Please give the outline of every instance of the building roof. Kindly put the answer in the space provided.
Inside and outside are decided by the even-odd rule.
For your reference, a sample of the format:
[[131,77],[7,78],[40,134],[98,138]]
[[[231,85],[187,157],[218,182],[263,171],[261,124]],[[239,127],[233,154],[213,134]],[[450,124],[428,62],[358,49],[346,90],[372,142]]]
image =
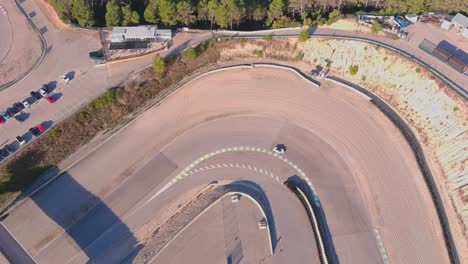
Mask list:
[[452,24],[452,23],[446,20],[443,20],[442,24],[441,22],[441,28],[447,30],[449,30]]
[[460,13],[459,13],[455,15],[451,21],[453,22],[451,23],[456,23],[464,27],[468,27],[468,17],[467,17]]
[[138,26],[134,27],[114,27],[112,30],[112,35],[111,37],[113,41],[122,41],[126,39],[138,39],[155,38],[157,27],[158,26]]

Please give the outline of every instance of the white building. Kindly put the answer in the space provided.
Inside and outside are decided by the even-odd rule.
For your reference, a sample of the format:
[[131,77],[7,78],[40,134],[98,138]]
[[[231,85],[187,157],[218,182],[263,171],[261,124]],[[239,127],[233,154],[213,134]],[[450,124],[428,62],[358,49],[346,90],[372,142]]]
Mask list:
[[156,25],[152,26],[144,25],[143,26],[125,27],[113,27],[111,35],[111,43],[132,42],[154,42],[168,40],[172,39],[172,31],[169,29],[158,29]]
[[468,28],[468,17],[467,17],[462,14],[459,13],[455,15],[451,21],[452,25],[454,25],[463,36],[463,32],[466,32],[466,28]]

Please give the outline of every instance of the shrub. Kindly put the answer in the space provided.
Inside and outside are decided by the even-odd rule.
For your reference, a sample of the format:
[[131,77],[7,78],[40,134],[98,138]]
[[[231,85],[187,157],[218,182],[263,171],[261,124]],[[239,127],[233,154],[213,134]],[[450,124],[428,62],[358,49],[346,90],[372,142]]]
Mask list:
[[367,45],[365,48],[364,46],[364,51],[367,51],[368,49]]
[[416,68],[415,72],[416,70],[416,73],[420,73],[421,71],[421,69],[420,68]]
[[153,59],[152,64],[152,68],[153,70],[158,76],[162,76],[166,70],[166,64],[164,60],[160,55],[156,55]]
[[305,41],[309,38],[309,34],[307,30],[304,30],[300,31],[300,32],[298,37],[300,41]]
[[282,28],[295,27],[301,26],[302,25],[298,22],[297,22],[286,16],[282,16],[280,19],[273,22],[272,27],[274,29]]
[[356,75],[358,71],[358,66],[356,65],[351,65],[349,68],[349,73],[352,75]]
[[293,56],[293,61],[300,61],[304,58],[304,54],[301,52],[299,53],[294,57]]
[[95,109],[99,109],[109,105],[112,104],[112,103],[114,99],[114,94],[113,90],[110,90],[105,93],[91,102],[91,107]]
[[207,48],[207,45],[206,41],[202,41],[199,46],[198,48],[199,48],[200,53],[204,52]]
[[385,63],[388,59],[388,57],[384,57],[383,60]]
[[48,133],[49,137],[53,138],[51,139],[56,139],[61,135],[61,131],[56,128],[51,129]]
[[374,22],[371,28],[372,32],[375,34],[376,34],[382,30],[382,26],[379,22],[375,21],[377,22]]
[[361,78],[362,81],[366,81],[366,76],[364,74]]
[[459,110],[459,107],[458,106],[454,106],[453,108],[453,112],[455,112]]
[[216,45],[216,41],[213,37],[209,42],[209,47],[212,47],[210,48],[214,47],[215,43]]
[[336,9],[332,11],[329,15],[329,17],[327,21],[326,22],[327,25],[330,25],[335,22],[341,17],[341,13],[339,9]]
[[259,57],[262,57],[263,56],[263,52],[264,51],[260,50],[257,49],[253,51],[253,54]]
[[184,51],[182,52],[182,56],[187,59],[192,60],[196,58],[197,54],[195,49],[191,47],[189,48],[188,48]]
[[272,40],[272,36],[271,35],[267,35],[263,37],[263,39],[268,41]]

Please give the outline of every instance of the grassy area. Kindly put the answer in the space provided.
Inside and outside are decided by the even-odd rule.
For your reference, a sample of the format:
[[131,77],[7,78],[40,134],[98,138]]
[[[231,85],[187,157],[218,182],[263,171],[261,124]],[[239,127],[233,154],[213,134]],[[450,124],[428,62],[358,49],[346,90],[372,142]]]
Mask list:
[[171,58],[167,63],[167,70],[162,74],[156,74],[151,68],[141,73],[145,83],[128,83],[123,86],[111,89],[93,101],[87,106],[66,120],[56,126],[42,137],[26,147],[16,156],[0,166],[0,203],[3,203],[23,190],[47,170],[54,167],[92,139],[97,135],[125,121],[125,117],[139,109],[144,103],[153,98],[166,88],[178,82],[191,73],[200,68],[218,61],[220,56],[219,51],[222,43],[212,43],[209,48],[206,44],[196,50],[197,54],[195,58],[186,58],[179,56]]

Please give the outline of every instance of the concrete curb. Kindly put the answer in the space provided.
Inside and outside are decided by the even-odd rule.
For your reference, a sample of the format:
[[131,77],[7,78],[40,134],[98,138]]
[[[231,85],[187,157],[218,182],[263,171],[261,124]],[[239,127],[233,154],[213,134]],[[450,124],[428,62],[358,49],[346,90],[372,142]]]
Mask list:
[[22,7],[18,1],[19,0],[14,1],[17,7],[20,11],[26,18],[28,22],[33,29],[37,34],[40,40],[41,44],[41,52],[40,56],[36,61],[32,67],[13,80],[6,83],[2,85],[0,85],[0,91],[5,89],[13,85],[21,80],[25,78],[41,64],[45,56],[47,48],[47,43],[45,39],[39,31],[39,30],[32,21],[28,14],[26,12]]
[[369,91],[348,81],[336,77],[330,76],[328,78],[336,82],[340,82],[352,89],[354,89],[358,92],[363,94],[370,98],[372,103],[398,128],[405,138],[412,150],[427,187],[430,194],[437,213],[443,234],[445,246],[448,252],[450,263],[460,263],[460,262],[451,233],[449,224],[441,198],[436,184],[434,178],[425,158],[422,148],[417,138],[409,126],[399,114],[381,98]]

